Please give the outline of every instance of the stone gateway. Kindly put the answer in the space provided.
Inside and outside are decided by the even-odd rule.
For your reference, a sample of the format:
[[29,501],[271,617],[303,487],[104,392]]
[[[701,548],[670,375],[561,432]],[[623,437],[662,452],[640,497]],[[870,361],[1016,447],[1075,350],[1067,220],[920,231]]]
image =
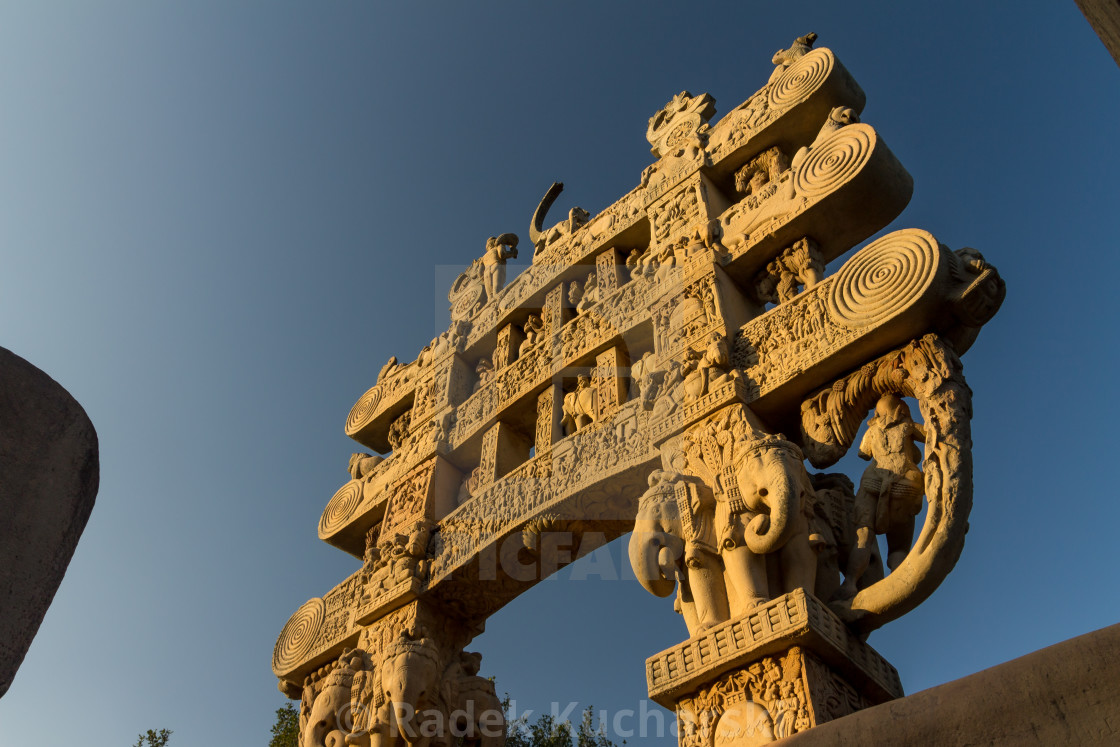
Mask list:
[[[1006,290],[997,270],[974,248],[949,249],[924,229],[899,229],[847,254],[892,221],[910,200],[913,181],[872,126],[859,120],[865,96],[834,54],[809,34],[774,56],[775,71],[762,89],[714,123],[715,99],[681,91],[650,119],[646,134],[655,158],[633,189],[596,216],[578,208],[550,229],[544,218],[563,185],[550,187],[531,219],[532,265],[507,283],[505,263],[517,254],[517,236],[499,233],[450,288],[451,326],[408,364],[392,357],[346,418],[345,433],[374,452],[350,456],[347,483],[326,503],[319,538],[364,562],[356,574],[298,608],[281,631],[271,664],[283,693],[300,701],[301,746],[502,744],[505,727],[492,682],[479,676],[480,656],[465,650],[490,615],[563,565],[630,531],[629,556],[639,583],[656,596],[674,595],[689,638],[645,662],[650,698],[675,712],[686,747],[764,744],[902,695],[897,671],[865,642],[870,632],[915,608],[937,588],[961,554],[972,500],[971,397],[959,360],[1000,306]],[[869,464],[862,476],[823,472],[855,446]]]

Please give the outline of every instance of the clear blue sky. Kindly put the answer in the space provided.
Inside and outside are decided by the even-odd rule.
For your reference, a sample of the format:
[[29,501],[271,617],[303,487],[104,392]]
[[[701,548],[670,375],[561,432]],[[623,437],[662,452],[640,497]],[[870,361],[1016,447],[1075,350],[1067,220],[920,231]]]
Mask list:
[[[974,245],[999,267],[1009,286],[1007,302],[963,361],[975,395],[976,499],[967,546],[954,574],[924,606],[870,638],[914,692],[1119,620],[1115,546],[1120,518],[1115,482],[1117,322],[1120,72],[1072,2],[1016,4],[987,3],[378,3],[372,2],[6,3],[0,12],[0,343],[52,374],[84,405],[101,435],[102,482],[97,504],[60,590],[0,711],[0,745],[124,747],[146,728],[173,728],[175,747],[265,744],[280,697],[269,667],[273,642],[290,613],[355,570],[356,560],[316,540],[317,521],[357,447],[342,434],[346,413],[391,353],[408,360],[446,323],[446,270],[480,256],[486,236],[525,229],[539,197],[554,179],[567,183],[557,214],[576,204],[597,212],[633,186],[649,160],[646,119],[681,89],[714,94],[722,114],[766,82],[772,52],[813,29],[868,93],[863,120],[874,125],[916,180],[912,205],[889,227],[925,227],[952,248]],[[687,635],[671,606],[627,580],[574,580],[566,573],[540,585],[495,616],[472,648],[484,653],[483,670],[523,708],[547,709],[552,701],[636,711],[645,695],[643,660]],[[626,566],[618,545],[599,570]]]

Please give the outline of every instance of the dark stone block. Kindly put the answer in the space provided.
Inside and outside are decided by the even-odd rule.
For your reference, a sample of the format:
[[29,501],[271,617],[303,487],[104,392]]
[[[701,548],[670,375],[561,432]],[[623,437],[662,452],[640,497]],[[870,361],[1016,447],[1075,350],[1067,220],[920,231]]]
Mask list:
[[0,697],[7,691],[61,582],[92,509],[99,485],[98,443],[95,429],[81,406],[58,383],[36,367],[7,350],[0,347]]

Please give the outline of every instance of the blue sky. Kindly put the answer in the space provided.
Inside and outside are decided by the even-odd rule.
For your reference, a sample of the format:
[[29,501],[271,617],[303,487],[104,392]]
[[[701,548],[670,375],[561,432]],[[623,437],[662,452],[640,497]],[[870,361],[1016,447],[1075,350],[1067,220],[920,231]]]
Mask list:
[[[764,84],[773,51],[813,29],[868,93],[864,114],[916,180],[912,204],[888,229],[925,227],[950,247],[975,246],[997,265],[1008,283],[1007,302],[963,360],[975,397],[975,503],[968,542],[955,572],[926,604],[870,639],[899,670],[907,692],[917,691],[1117,621],[1120,616],[1114,556],[1120,509],[1109,469],[1115,459],[1117,274],[1120,72],[1072,2],[1023,4],[1011,15],[998,3],[895,3],[354,3],[7,3],[0,8],[0,343],[50,373],[83,404],[100,433],[101,493],[65,580],[11,689],[0,702],[0,744],[123,746],[147,728],[171,728],[173,746],[265,744],[279,696],[269,666],[273,642],[290,613],[352,572],[357,561],[316,540],[317,521],[357,447],[342,434],[347,411],[392,353],[408,360],[446,324],[447,266],[467,266],[496,232],[524,232],[536,201],[554,179],[567,183],[556,214],[577,203],[595,213],[634,186],[649,160],[646,120],[678,91],[711,92],[723,114]],[[612,714],[641,708],[644,658],[684,639],[686,631],[670,605],[623,578],[624,550],[616,544],[594,559],[543,583],[494,616],[476,643],[486,673],[523,708],[594,704]]]

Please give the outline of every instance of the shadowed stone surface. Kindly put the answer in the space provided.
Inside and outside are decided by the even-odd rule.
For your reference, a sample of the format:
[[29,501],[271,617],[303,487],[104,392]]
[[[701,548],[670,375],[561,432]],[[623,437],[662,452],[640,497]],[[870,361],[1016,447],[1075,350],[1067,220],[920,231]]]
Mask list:
[[61,582],[93,506],[100,480],[97,435],[84,410],[65,389],[39,369],[6,349],[0,348],[0,563],[0,697],[7,691]]
[[1120,625],[1115,625],[1061,643],[955,681],[834,720],[779,742],[792,747],[867,745],[1114,745],[1120,742],[1120,700],[1115,696],[1120,684]]
[[1077,4],[1082,12],[1104,44],[1115,61],[1120,65],[1120,0],[1077,0]]

